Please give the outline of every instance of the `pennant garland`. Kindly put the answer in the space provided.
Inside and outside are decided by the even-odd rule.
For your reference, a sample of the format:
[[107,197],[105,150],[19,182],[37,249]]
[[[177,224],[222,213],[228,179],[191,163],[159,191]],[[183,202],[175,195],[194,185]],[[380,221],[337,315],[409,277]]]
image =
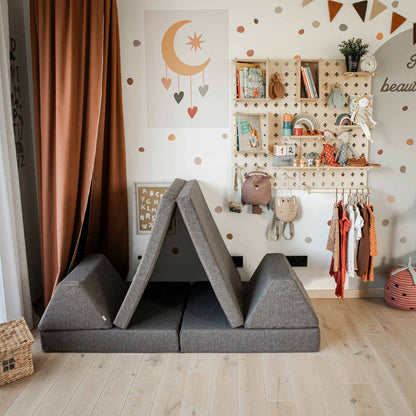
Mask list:
[[391,34],[401,26],[407,19],[404,17],[394,12],[393,12],[392,16],[391,27]]
[[354,8],[364,23],[365,21],[366,13],[368,4],[368,0],[363,0],[365,1],[360,1],[352,4]]
[[373,3],[370,16],[370,20],[374,19],[376,17],[381,13],[388,7],[382,3],[382,2],[378,0],[374,0]]
[[303,0],[302,8],[303,7],[304,7],[314,1],[315,0]]
[[328,6],[330,18],[330,22],[332,22],[340,10],[343,6],[343,3],[331,0],[328,0]]

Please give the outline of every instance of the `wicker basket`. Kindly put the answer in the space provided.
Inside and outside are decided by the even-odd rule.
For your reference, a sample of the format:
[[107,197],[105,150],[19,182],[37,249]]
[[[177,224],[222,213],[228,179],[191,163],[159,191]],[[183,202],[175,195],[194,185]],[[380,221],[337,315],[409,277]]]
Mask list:
[[18,319],[1,324],[0,325],[0,386],[33,374],[32,346],[34,339],[23,317]]

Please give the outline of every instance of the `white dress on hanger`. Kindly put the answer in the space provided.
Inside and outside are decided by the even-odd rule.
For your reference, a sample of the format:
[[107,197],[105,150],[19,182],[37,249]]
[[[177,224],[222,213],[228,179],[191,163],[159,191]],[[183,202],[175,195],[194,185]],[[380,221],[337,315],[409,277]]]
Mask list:
[[357,257],[358,243],[362,236],[362,228],[364,224],[364,221],[360,213],[358,206],[355,206],[354,210],[355,212],[355,216],[354,229],[356,244],[355,243],[354,262],[354,269],[357,270]]
[[351,223],[351,227],[347,237],[347,272],[350,277],[355,277],[355,248],[356,243],[355,232],[355,215],[353,207],[349,204],[347,207],[347,215]]

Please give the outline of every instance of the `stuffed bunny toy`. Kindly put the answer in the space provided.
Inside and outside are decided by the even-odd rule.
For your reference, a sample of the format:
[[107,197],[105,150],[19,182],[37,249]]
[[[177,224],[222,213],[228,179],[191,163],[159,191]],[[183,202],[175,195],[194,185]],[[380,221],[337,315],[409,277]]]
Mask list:
[[[274,202],[274,215],[271,227],[269,233],[269,238],[274,241],[278,240],[282,233],[284,239],[289,240],[293,239],[295,234],[293,221],[295,220],[298,214],[298,201],[295,195],[290,197],[275,197]],[[289,237],[286,237],[285,233],[286,227],[289,223]]]
[[324,155],[326,160],[326,165],[339,167],[340,165],[339,164],[335,162],[335,156],[337,152],[337,150],[334,146],[330,145],[327,141],[336,139],[336,137],[334,133],[328,130],[325,130],[323,135],[325,143],[322,151],[321,158],[323,160]]
[[346,166],[348,158],[348,152],[349,150],[356,160],[358,159],[356,155],[352,149],[349,144],[350,131],[344,131],[338,135],[337,138],[342,141],[342,144],[340,148],[337,153],[335,161],[339,163],[339,165],[343,167]]

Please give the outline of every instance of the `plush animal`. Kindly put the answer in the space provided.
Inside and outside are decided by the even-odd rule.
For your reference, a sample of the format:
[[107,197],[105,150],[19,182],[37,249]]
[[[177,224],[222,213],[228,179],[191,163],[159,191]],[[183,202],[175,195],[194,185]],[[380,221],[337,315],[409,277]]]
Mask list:
[[323,160],[324,155],[325,156],[326,164],[330,166],[334,166],[338,167],[340,166],[339,164],[335,162],[335,155],[337,154],[337,150],[335,146],[329,144],[328,141],[331,140],[335,140],[336,138],[335,134],[329,130],[325,130],[323,135],[324,137],[324,144],[321,156],[321,160]]
[[350,131],[344,131],[338,135],[337,138],[342,141],[342,144],[340,148],[337,153],[335,161],[339,163],[340,166],[346,166],[348,159],[348,152],[349,150],[356,160],[358,159],[358,158],[352,149],[349,144]]
[[351,119],[353,122],[361,127],[366,137],[370,142],[374,142],[371,135],[370,129],[378,123],[372,118],[372,104],[369,96],[364,95],[360,97],[355,99],[350,103]]
[[246,176],[242,186],[241,195],[241,199],[244,204],[252,205],[252,213],[257,214],[261,214],[262,212],[260,205],[265,205],[269,206],[271,199],[271,183],[270,181],[271,177],[267,173],[259,171],[254,171],[244,175]]

